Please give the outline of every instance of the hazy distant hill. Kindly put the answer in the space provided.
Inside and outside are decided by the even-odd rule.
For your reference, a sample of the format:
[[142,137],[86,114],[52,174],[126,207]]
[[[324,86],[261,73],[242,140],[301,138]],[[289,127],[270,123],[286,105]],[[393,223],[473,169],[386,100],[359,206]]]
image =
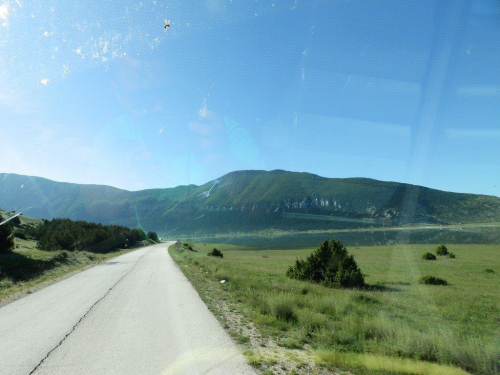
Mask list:
[[270,228],[296,230],[342,228],[386,225],[398,225],[402,223],[444,223],[500,221],[500,198],[482,195],[452,193],[406,184],[361,178],[339,179],[322,177],[307,173],[299,173],[278,170],[274,171],[236,171],[201,186],[193,185],[162,189],[153,189],[131,192],[107,186],[61,183],[37,177],[22,176],[13,174],[0,174],[0,207],[9,210],[27,210],[28,215],[40,218],[67,217],[73,219],[125,225],[133,227],[139,226],[165,234],[220,233],[238,231],[252,231]]

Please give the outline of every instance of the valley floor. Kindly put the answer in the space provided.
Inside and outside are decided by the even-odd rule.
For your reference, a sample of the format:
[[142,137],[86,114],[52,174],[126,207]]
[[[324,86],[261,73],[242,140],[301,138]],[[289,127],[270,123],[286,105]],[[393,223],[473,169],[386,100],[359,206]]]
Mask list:
[[[406,245],[359,247],[348,247],[363,272],[370,287],[365,290],[341,290],[289,279],[285,275],[286,269],[298,258],[305,258],[314,249],[274,250],[243,250],[234,245],[195,244],[192,251],[172,246],[169,251],[206,303],[237,342],[244,346],[247,360],[263,373],[273,374],[340,373],[345,371],[357,374],[500,374],[500,346],[499,337],[500,295],[497,290],[500,280],[500,245],[450,245],[448,249],[456,255],[456,260],[441,256],[435,261],[422,261],[422,254],[428,251],[433,252],[437,245]],[[447,286],[432,286],[419,284],[418,279],[425,275],[437,276],[449,281]],[[206,253],[215,246],[224,252],[224,259],[208,257]]]
[[[200,235],[200,237],[226,238],[260,236],[265,237],[288,236],[319,234],[326,236],[339,233],[388,232],[394,231],[398,232],[405,231],[449,230],[496,229],[500,228],[500,222],[477,222],[479,223],[449,224],[445,225],[429,224],[408,224],[400,226],[381,226],[358,228],[352,228],[332,229],[328,230],[322,229],[300,230],[290,230],[270,229],[248,232],[237,232],[207,235]],[[169,239],[168,233],[163,236]],[[181,235],[180,238],[188,238],[184,235]]]

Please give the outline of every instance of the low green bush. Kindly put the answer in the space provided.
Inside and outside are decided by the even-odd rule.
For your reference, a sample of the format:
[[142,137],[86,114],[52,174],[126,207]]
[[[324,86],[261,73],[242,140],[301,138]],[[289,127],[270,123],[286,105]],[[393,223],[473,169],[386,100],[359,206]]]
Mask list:
[[449,252],[447,256],[452,259],[455,259],[456,257],[454,253]]
[[365,285],[364,280],[364,276],[359,268],[352,255],[349,255],[347,250],[341,242],[333,238],[329,241],[324,241],[317,250],[304,260],[297,259],[294,265],[289,267],[286,273],[288,277],[294,279],[319,283],[329,287],[362,287]]
[[17,229],[15,229],[13,232],[13,236],[20,239],[27,240],[27,237],[23,230]]
[[55,261],[63,261],[67,260],[69,256],[69,252],[67,251],[63,251],[57,255],[52,259]]
[[274,314],[277,320],[281,320],[287,322],[296,322],[298,319],[296,314],[295,313],[293,305],[288,301],[284,300],[282,301],[278,301],[275,305],[273,311],[274,309]]
[[207,255],[210,256],[216,257],[223,258],[223,253],[219,250],[217,248],[213,248],[213,250],[209,251]]
[[496,272],[492,269],[485,269],[485,272],[490,274],[494,274]]
[[435,255],[429,252],[425,252],[427,253],[423,254],[422,259],[425,260],[435,260],[437,259]]
[[435,252],[436,252],[437,255],[444,256],[449,254],[447,253],[449,253],[447,248],[446,245],[442,244],[437,247]]
[[421,284],[432,285],[446,285],[448,284],[447,281],[438,277],[428,275],[420,278],[419,281]]
[[380,302],[379,300],[375,298],[364,294],[360,294],[353,297],[353,298],[355,301],[367,304],[379,304]]

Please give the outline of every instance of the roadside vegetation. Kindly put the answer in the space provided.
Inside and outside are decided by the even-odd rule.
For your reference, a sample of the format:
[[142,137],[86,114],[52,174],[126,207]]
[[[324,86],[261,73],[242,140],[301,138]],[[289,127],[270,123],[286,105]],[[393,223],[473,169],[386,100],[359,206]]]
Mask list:
[[147,234],[147,238],[152,241],[159,244],[160,240],[157,233],[152,231],[149,231]]
[[15,239],[15,249],[9,253],[0,255],[0,305],[14,295],[19,293],[28,294],[38,289],[40,286],[48,284],[61,278],[117,256],[124,254],[132,249],[115,251],[106,253],[95,253],[84,251],[69,251],[65,250],[45,251],[37,249],[36,241],[31,240]]
[[[138,246],[158,242],[158,236],[153,231],[146,234],[141,230],[115,226],[107,226],[79,221],[75,222],[65,219],[56,219],[48,221],[21,216],[14,219],[0,227],[0,303],[5,301],[11,296],[21,292],[30,293],[41,285],[55,280],[116,256],[123,254]],[[0,222],[4,220],[0,214]]]
[[[356,374],[500,374],[500,328],[498,324],[500,313],[500,296],[497,291],[500,270],[499,245],[450,245],[458,259],[442,258],[435,263],[422,260],[422,253],[435,252],[436,245],[404,245],[348,248],[364,275],[366,286],[362,288],[330,288],[318,283],[293,279],[286,276],[287,271],[297,260],[309,257],[314,249],[243,251],[229,245],[193,244],[194,252],[171,247],[170,252],[207,304],[237,341],[245,347],[246,359],[263,373],[324,373],[322,369],[351,371]],[[224,258],[206,257],[207,251],[215,247],[224,250]],[[432,286],[420,280],[431,280]]]
[[[13,249],[14,245],[13,227],[13,223],[9,222],[5,224],[0,226],[0,254],[9,252]],[[2,222],[6,219],[0,213],[0,222]]]
[[[150,239],[146,233],[141,229],[132,229],[120,226],[98,224],[82,221],[73,221],[69,219],[55,219],[51,220],[43,220],[41,225],[35,227],[27,228],[26,235],[35,239],[38,241],[38,248],[42,250],[60,250],[65,249],[104,253],[115,250],[119,248],[126,248],[134,245],[140,241],[146,241]],[[158,239],[156,233],[150,231],[150,236]]]

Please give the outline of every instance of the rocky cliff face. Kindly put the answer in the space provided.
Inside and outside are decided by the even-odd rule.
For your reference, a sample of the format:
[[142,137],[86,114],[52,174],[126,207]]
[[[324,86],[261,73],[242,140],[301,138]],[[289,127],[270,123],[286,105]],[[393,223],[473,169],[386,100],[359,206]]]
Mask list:
[[306,197],[300,200],[288,199],[276,202],[247,203],[242,205],[221,206],[215,205],[200,206],[203,211],[230,211],[274,213],[291,212],[313,213],[326,215],[357,216],[390,220],[396,220],[402,216],[400,211],[395,208],[386,208],[370,205],[363,209],[352,209],[353,205],[348,201],[341,201],[334,198],[314,198]]

